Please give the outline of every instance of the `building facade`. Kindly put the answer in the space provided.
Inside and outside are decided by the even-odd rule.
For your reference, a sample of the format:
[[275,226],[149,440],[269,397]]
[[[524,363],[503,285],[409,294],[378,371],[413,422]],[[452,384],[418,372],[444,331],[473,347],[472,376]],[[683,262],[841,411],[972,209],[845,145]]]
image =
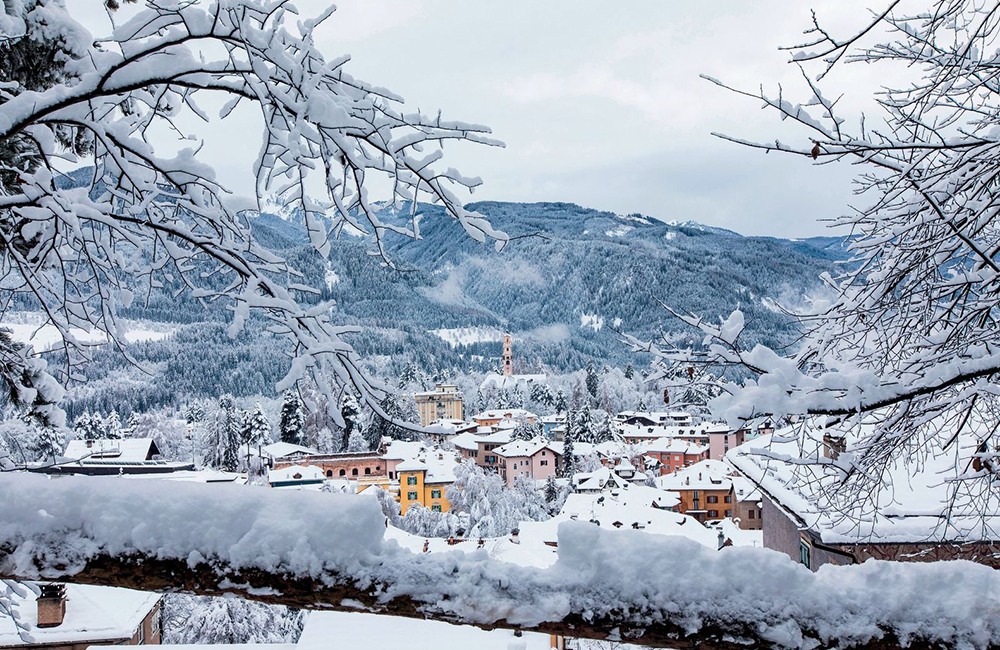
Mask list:
[[440,420],[462,420],[464,416],[463,395],[455,385],[441,384],[436,384],[433,391],[415,393],[414,397],[420,418],[422,426],[429,426],[432,422]]
[[450,510],[450,504],[446,496],[446,490],[454,481],[453,476],[445,477],[437,476],[430,472],[427,466],[417,461],[409,461],[399,464],[396,469],[399,479],[399,492],[400,514],[405,515],[408,509],[415,504],[419,504],[436,512],[446,512]]

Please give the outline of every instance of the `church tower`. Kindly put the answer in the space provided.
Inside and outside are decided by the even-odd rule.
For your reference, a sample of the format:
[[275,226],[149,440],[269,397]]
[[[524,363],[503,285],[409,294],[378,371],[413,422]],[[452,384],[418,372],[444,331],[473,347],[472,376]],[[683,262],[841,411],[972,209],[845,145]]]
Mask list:
[[505,333],[503,337],[503,354],[502,358],[503,364],[503,376],[509,376],[513,375],[512,339],[510,333]]

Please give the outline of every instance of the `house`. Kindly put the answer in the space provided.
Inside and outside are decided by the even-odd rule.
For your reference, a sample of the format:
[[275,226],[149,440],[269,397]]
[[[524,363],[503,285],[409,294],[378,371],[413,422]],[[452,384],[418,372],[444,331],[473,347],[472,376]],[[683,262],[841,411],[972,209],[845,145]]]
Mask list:
[[610,489],[620,489],[632,484],[645,485],[649,479],[646,474],[638,470],[626,459],[622,459],[614,468],[602,467],[592,472],[586,473],[577,472],[573,477],[573,484],[576,492],[585,493],[595,493]]
[[648,442],[643,450],[643,456],[648,459],[654,460],[657,474],[662,475],[672,474],[680,469],[693,465],[709,458],[709,448],[691,442],[669,438],[662,438]]
[[543,437],[528,441],[522,440],[515,440],[499,447],[495,448],[494,453],[498,457],[500,475],[508,486],[513,486],[516,478],[520,476],[530,480],[541,481],[558,474],[561,464],[562,451],[558,450]]
[[447,463],[441,462],[435,464],[418,460],[408,460],[396,466],[396,471],[399,478],[399,492],[400,514],[405,515],[408,508],[417,503],[436,512],[447,512],[451,507],[446,495],[447,488],[455,482],[454,462]]
[[756,430],[756,434],[752,434],[745,428],[730,430],[728,426],[723,423],[711,426],[708,430],[710,452],[709,457],[715,460],[722,460],[731,449],[741,445],[748,439],[773,432],[773,427],[769,422],[760,425]]
[[194,470],[193,463],[179,462],[162,460],[159,449],[152,438],[73,440],[68,443],[63,457],[58,464],[52,465],[44,463],[29,467],[30,471],[53,474],[111,475],[134,474],[161,474]]
[[292,465],[278,469],[270,470],[267,475],[269,485],[273,488],[302,488],[308,486],[321,487],[325,479],[325,475],[321,468],[311,465]]
[[485,411],[473,416],[473,420],[481,427],[492,427],[501,423],[501,421],[508,420],[512,422],[515,427],[518,422],[525,421],[533,423],[537,420],[537,415],[524,409],[496,409]]
[[53,583],[35,583],[38,594],[28,589],[25,596],[12,595],[13,605],[23,621],[31,625],[30,641],[23,639],[11,616],[0,615],[0,648],[28,648],[40,650],[83,650],[92,645],[144,645],[161,643],[161,595],[125,589],[84,585]]
[[379,450],[374,451],[350,452],[331,454],[310,454],[294,453],[275,460],[274,468],[278,469],[298,465],[309,465],[318,467],[322,470],[325,478],[356,480],[366,478],[387,478],[385,463]]
[[723,462],[709,459],[682,469],[672,474],[660,477],[656,480],[658,488],[678,493],[681,501],[677,507],[678,512],[691,515],[703,523],[733,517],[736,509],[734,502],[732,469]]
[[[542,431],[543,435],[550,439],[557,439],[557,429],[562,429],[562,433],[565,433],[566,419],[566,413],[564,412],[541,417]],[[562,437],[558,436],[560,440]]]
[[[841,488],[842,472],[835,470],[841,455],[850,452],[856,437],[834,429],[824,429],[817,423],[806,422],[801,431],[788,429],[761,436],[730,451],[726,459],[760,491],[764,546],[787,554],[794,560],[814,570],[825,564],[853,564],[870,558],[900,561],[970,560],[1000,569],[1000,514],[995,509],[995,502],[973,503],[953,499],[954,480],[968,472],[978,454],[975,445],[953,446],[946,451],[936,446],[928,446],[925,454],[888,463],[880,478],[882,489],[848,494]],[[816,461],[811,463],[788,462],[804,458]]]
[[428,426],[432,421],[447,419],[461,420],[464,416],[463,395],[455,385],[437,383],[433,391],[415,393],[414,397],[422,426]]
[[717,423],[705,423],[695,424],[688,422],[683,423],[682,415],[691,418],[685,414],[668,414],[656,415],[658,421],[650,422],[650,418],[645,415],[626,418],[616,424],[618,432],[629,444],[643,444],[664,438],[668,438],[690,442],[708,447],[710,443],[709,431],[714,430],[721,426]]
[[462,459],[471,459],[478,466],[499,472],[501,464],[499,456],[495,453],[496,449],[511,442],[511,434],[514,429],[505,429],[494,432],[491,427],[480,427],[476,433],[464,433],[454,437],[452,441]]
[[760,490],[744,477],[740,476],[732,476],[735,506],[735,518],[740,528],[744,530],[762,530],[761,505],[762,496]]
[[306,456],[318,454],[317,450],[309,447],[280,441],[263,446],[260,450],[261,455],[270,467],[274,467],[277,463],[286,461],[294,456]]

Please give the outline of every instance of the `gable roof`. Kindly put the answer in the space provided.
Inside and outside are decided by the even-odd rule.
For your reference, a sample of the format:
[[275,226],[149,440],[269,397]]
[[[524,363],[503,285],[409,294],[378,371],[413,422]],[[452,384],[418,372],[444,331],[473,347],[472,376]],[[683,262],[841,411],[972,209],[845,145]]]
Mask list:
[[83,464],[93,460],[128,462],[139,462],[150,460],[161,453],[152,438],[126,438],[122,439],[72,440],[68,442],[64,455],[69,459],[78,460]]
[[516,440],[495,449],[494,451],[497,455],[505,457],[531,457],[543,450],[548,450],[557,455],[562,455],[561,449],[559,450],[546,439],[539,437],[529,440]]

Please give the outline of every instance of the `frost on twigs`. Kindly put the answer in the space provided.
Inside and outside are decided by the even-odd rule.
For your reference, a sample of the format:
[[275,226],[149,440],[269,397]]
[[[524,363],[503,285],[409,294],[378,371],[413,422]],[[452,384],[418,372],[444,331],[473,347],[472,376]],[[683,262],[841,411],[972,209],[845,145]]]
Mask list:
[[[997,178],[1000,172],[1000,101],[996,86],[996,41],[1000,34],[1000,17],[994,7],[970,0],[936,0],[923,11],[888,1],[846,38],[837,37],[815,18],[806,42],[789,50],[802,74],[801,101],[792,100],[788,86],[775,91],[734,89],[713,78],[708,81],[755,100],[783,120],[782,139],[757,143],[723,135],[740,145],[801,155],[801,164],[852,163],[858,170],[855,205],[834,223],[851,256],[836,275],[823,278],[830,298],[814,299],[797,318],[803,334],[782,350],[767,349],[739,336],[732,317],[721,322],[678,314],[701,334],[704,344],[696,350],[676,349],[667,341],[644,347],[659,357],[665,370],[693,368],[719,378],[713,412],[734,425],[806,415],[811,423],[839,428],[830,435],[847,436],[851,459],[834,488],[862,500],[885,483],[883,478],[897,460],[908,459],[917,467],[921,457],[978,448],[974,458],[962,457],[966,469],[946,487],[953,495],[950,506],[977,506],[985,513],[996,512],[1000,440],[1000,228]],[[846,120],[837,98],[820,91],[821,79],[835,66],[856,62],[886,67],[885,87],[870,102],[872,110],[860,120]]]
[[[279,390],[307,377],[331,395],[349,385],[377,410],[382,388],[358,369],[358,358],[343,336],[351,330],[331,324],[326,306],[299,305],[291,287],[298,275],[285,261],[254,240],[244,209],[267,196],[301,212],[310,241],[320,254],[329,255],[331,238],[346,224],[369,235],[378,254],[384,255],[387,235],[416,236],[412,229],[382,215],[385,206],[426,201],[439,203],[476,241],[507,240],[480,215],[464,209],[453,188],[474,188],[480,181],[437,166],[445,139],[497,145],[486,127],[403,113],[397,96],[351,77],[345,70],[349,57],[327,60],[314,43],[313,30],[333,12],[292,25],[292,5],[278,0],[227,0],[219,2],[151,2],[95,45],[60,2],[41,0],[44,21],[17,14],[21,3],[10,4],[0,28],[11,43],[59,42],[59,76],[43,84],[11,83],[0,88],[0,159],[3,184],[0,204],[0,269],[4,289],[33,294],[65,343],[67,378],[87,357],[87,347],[72,336],[75,329],[104,331],[124,352],[119,310],[144,300],[152,291],[189,292],[204,301],[227,302],[233,313],[231,334],[238,333],[253,311],[272,321],[271,330],[287,338],[295,357]],[[248,166],[257,197],[251,204],[234,198],[199,157],[200,141],[210,132],[214,119],[227,119],[238,103],[258,110],[264,124],[258,158]],[[82,187],[69,187],[54,166],[60,157],[93,165]],[[191,147],[166,151],[154,134],[169,131]],[[220,96],[227,100],[218,118],[207,114],[198,102]],[[376,186],[387,188],[387,196],[373,197]],[[189,130],[183,125],[194,122],[204,131]]]
[[499,562],[473,545],[446,552],[412,553],[385,536],[385,520],[377,501],[349,495],[248,489],[235,486],[176,483],[168,493],[152,482],[136,481],[126,494],[116,478],[68,477],[54,481],[34,474],[0,474],[0,490],[25,497],[0,501],[0,578],[43,578],[214,595],[229,591],[262,601],[314,609],[363,609],[389,614],[492,626],[515,627],[600,639],[614,632],[637,644],[692,648],[780,647],[785,648],[934,646],[983,649],[1000,647],[1000,573],[971,562],[903,563],[870,561],[858,566],[826,566],[814,573],[772,550],[736,546],[717,551],[684,538],[651,535],[643,531],[602,529],[587,522],[564,522],[558,530],[558,562],[548,569]]

